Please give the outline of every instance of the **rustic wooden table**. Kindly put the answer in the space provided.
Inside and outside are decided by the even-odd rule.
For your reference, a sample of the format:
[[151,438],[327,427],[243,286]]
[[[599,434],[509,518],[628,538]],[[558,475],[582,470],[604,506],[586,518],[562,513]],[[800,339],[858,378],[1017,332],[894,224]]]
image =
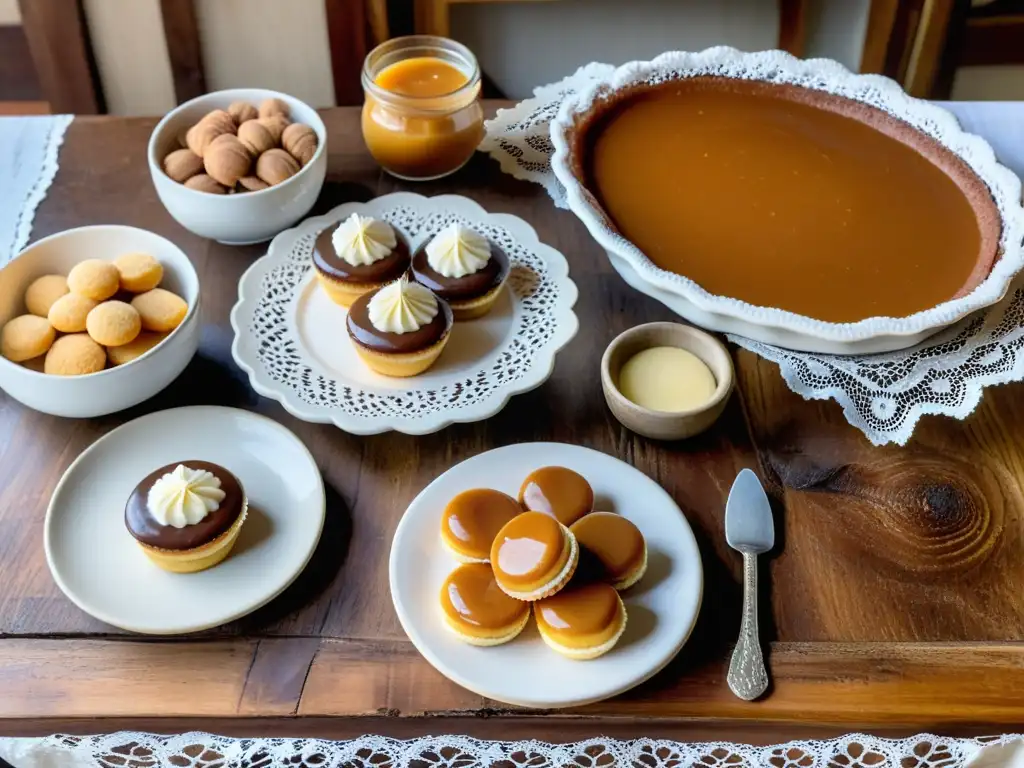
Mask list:
[[[194,261],[204,286],[204,325],[198,357],[169,389],[146,404],[110,417],[79,422],[33,413],[0,393],[0,735],[103,731],[132,726],[174,732],[198,727],[228,733],[347,735],[367,731],[396,735],[439,731],[561,740],[596,734],[770,741],[855,730],[1006,730],[1024,720],[1024,493],[1024,387],[991,388],[975,414],[965,421],[927,417],[907,448],[875,448],[845,422],[835,403],[806,402],[786,388],[775,366],[736,351],[738,390],[720,423],[700,438],[676,444],[656,444],[622,429],[604,406],[598,374],[599,355],[611,337],[634,324],[673,317],[667,309],[624,285],[574,215],[554,208],[541,188],[506,177],[483,155],[451,179],[409,187],[382,173],[364,150],[355,108],[325,111],[330,138],[330,179],[316,211],[406,188],[468,195],[488,210],[520,215],[568,258],[579,292],[580,335],[559,355],[552,379],[536,391],[513,398],[495,418],[421,437],[390,434],[362,438],[292,418],[276,402],[256,396],[230,355],[229,311],[236,299],[236,280],[264,247],[225,247],[190,234],[173,221],[157,200],[144,158],[153,119],[82,118],[68,129],[55,182],[37,214],[33,237],[90,223],[124,223],[153,230],[177,242]],[[554,440],[591,446],[631,462],[665,487],[684,510],[699,540],[706,576],[706,596],[695,633],[675,661],[653,680],[624,696],[557,715],[514,712],[450,683],[421,659],[399,626],[388,595],[387,559],[392,533],[405,506],[426,483],[456,462],[495,446],[529,440]],[[223,404],[262,412],[293,430],[317,457],[328,491],[327,521],[319,547],[304,574],[283,595],[251,616],[199,636],[162,640],[133,636],[92,619],[66,600],[48,575],[41,535],[47,501],[62,472],[81,451],[107,431],[146,412],[185,404]],[[741,467],[756,468],[775,502],[778,547],[765,564],[763,623],[774,686],[763,702],[745,703],[731,696],[724,674],[740,616],[740,559],[724,542],[723,509],[730,483]]]

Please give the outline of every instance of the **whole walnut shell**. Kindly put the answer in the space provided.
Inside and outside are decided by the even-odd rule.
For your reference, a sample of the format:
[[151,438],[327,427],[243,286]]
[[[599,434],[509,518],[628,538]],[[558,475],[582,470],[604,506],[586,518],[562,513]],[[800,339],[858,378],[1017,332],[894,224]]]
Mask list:
[[279,184],[297,173],[300,169],[296,160],[283,149],[275,148],[267,151],[260,155],[256,163],[256,175],[269,185]]
[[203,159],[189,149],[179,149],[170,153],[164,158],[163,167],[166,174],[175,181],[181,183],[203,171]]
[[227,133],[220,128],[222,127],[213,122],[205,122],[201,121],[187,131],[186,138],[186,142],[187,146],[192,152],[200,157],[204,157],[206,149],[212,142],[216,138]]
[[257,176],[242,176],[238,182],[238,191],[259,191],[268,188],[270,185],[265,182]]
[[263,117],[259,118],[259,122],[269,131],[273,139],[275,145],[279,145],[284,129],[290,124],[290,120],[283,115],[278,114],[267,117]]
[[233,118],[227,111],[219,109],[215,109],[205,115],[199,122],[213,125],[219,128],[221,133],[234,133],[236,129],[236,125]]
[[259,105],[258,115],[261,119],[276,115],[280,115],[286,118],[290,117],[290,110],[287,104],[282,100],[275,98],[268,98]]
[[231,116],[235,124],[239,126],[247,121],[258,117],[257,109],[251,104],[245,101],[234,101],[227,109],[228,114]]
[[226,194],[227,190],[220,184],[207,174],[203,173],[192,177],[185,181],[184,186],[198,191],[221,195]]
[[274,147],[276,143],[272,134],[259,120],[253,119],[245,122],[239,126],[237,137],[250,153],[255,157]]
[[318,142],[316,133],[310,126],[300,123],[292,123],[286,127],[282,133],[281,142],[283,148],[299,161],[303,166],[311,160],[316,151]]
[[253,160],[245,147],[237,137],[231,134],[222,134],[209,145],[204,156],[204,166],[208,175],[221,184],[229,188],[234,187],[240,177],[248,175]]

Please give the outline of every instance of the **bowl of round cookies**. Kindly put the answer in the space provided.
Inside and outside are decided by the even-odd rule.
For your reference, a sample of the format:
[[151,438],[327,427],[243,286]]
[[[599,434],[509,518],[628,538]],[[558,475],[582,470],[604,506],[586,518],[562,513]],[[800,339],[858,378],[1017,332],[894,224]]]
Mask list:
[[97,225],[63,231],[33,243],[0,271],[0,389],[31,408],[57,416],[84,418],[100,416],[134,406],[161,391],[181,373],[196,351],[199,340],[199,281],[190,260],[177,246],[159,235],[129,226]]
[[314,108],[286,94],[264,89],[230,89],[202,95],[185,103],[168,113],[155,127],[148,145],[148,164],[158,196],[172,217],[192,233],[228,244],[248,244],[268,240],[305,216],[315,203],[325,180],[327,164],[326,128]]

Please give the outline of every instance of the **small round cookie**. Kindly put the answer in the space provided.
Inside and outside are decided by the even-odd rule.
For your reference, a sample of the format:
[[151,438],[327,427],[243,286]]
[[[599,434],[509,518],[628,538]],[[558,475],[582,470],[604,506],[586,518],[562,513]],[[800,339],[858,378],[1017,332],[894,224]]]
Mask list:
[[50,307],[62,296],[66,295],[69,291],[67,280],[63,275],[45,275],[38,278],[31,283],[26,291],[24,299],[28,312],[43,318],[47,317]]
[[120,275],[117,268],[112,263],[99,259],[88,259],[75,265],[68,274],[67,280],[70,291],[98,301],[102,301],[114,295],[120,286]]
[[76,293],[69,293],[58,299],[51,307],[47,316],[50,323],[57,331],[64,333],[78,333],[86,330],[86,319],[88,315],[99,303],[95,300]]
[[106,362],[106,355],[102,346],[97,343],[85,332],[63,336],[55,341],[46,356],[44,370],[45,374],[68,376],[94,373],[104,369]]
[[97,306],[87,315],[86,328],[90,337],[98,343],[110,347],[126,344],[134,340],[140,333],[142,326],[140,315],[132,305],[117,301],[106,301]]
[[7,322],[0,333],[0,356],[14,362],[21,362],[29,360],[47,352],[53,343],[56,335],[55,330],[47,319],[31,314],[26,314],[14,318]]
[[188,311],[188,305],[182,298],[171,292],[164,289],[157,288],[135,296],[131,303],[141,317],[142,327],[146,331],[167,332],[174,330],[184,319]]
[[168,334],[143,331],[132,341],[124,345],[107,347],[107,357],[110,363],[114,366],[122,365],[132,361],[141,356],[161,342]]
[[120,275],[120,289],[126,291],[137,294],[153,289],[159,284],[163,276],[163,267],[157,259],[147,253],[127,253],[115,259],[113,263]]

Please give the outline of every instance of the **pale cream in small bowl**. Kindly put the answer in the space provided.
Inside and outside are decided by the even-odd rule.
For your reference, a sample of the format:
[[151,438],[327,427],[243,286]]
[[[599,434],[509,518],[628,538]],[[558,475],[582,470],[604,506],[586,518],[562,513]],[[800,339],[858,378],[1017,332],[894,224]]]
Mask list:
[[[646,437],[663,440],[674,440],[693,436],[707,429],[720,415],[725,407],[734,384],[734,373],[731,358],[724,344],[710,334],[690,326],[668,322],[655,322],[634,327],[617,336],[608,346],[601,360],[601,380],[606,401],[614,416],[627,428]],[[681,409],[657,410],[637,404],[623,393],[622,378],[623,368],[640,353],[660,348],[681,349],[698,358],[702,366],[687,355],[660,354],[648,355],[641,369],[649,376],[666,378],[644,382],[636,380],[636,369],[631,372],[634,386],[638,383],[650,385],[652,398],[662,398],[676,388],[674,400],[685,404]],[[708,370],[713,381],[707,379]]]

